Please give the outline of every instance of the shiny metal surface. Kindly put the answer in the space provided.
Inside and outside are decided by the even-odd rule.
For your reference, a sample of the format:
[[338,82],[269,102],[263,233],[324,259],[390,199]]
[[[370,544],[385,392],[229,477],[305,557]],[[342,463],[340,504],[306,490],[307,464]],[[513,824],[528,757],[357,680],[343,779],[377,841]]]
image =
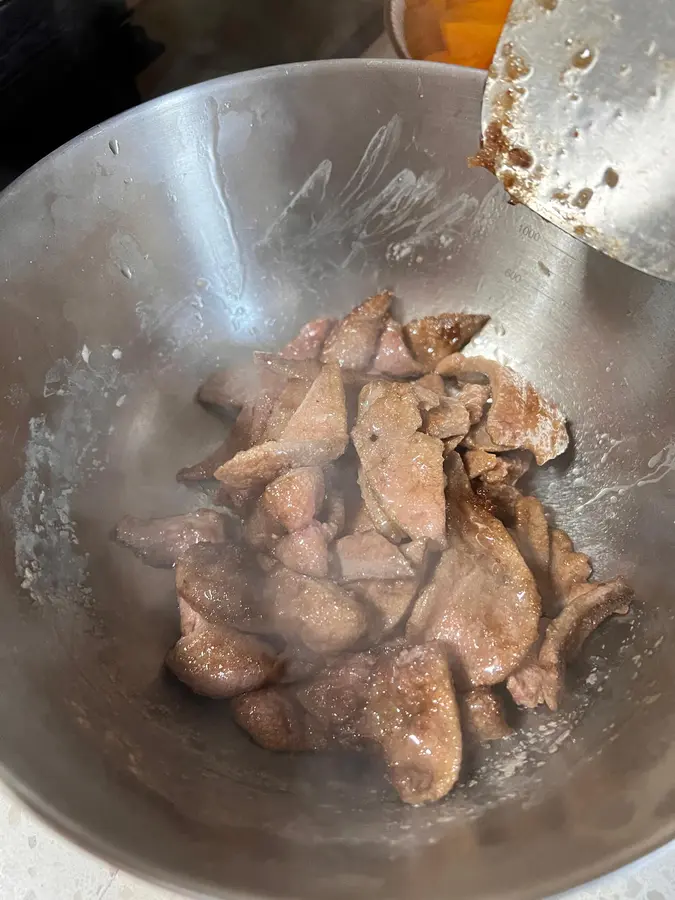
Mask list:
[[[675,10],[670,0],[634,3],[624,0],[590,3],[585,0],[514,0],[488,79],[483,107],[483,133],[492,122],[504,132],[504,145],[496,155],[497,173],[514,196],[560,228],[633,267],[671,281],[675,280],[675,182],[672,176],[672,152],[675,124]],[[508,158],[510,148],[524,148],[532,159],[528,166]]]
[[[414,62],[356,61],[300,65],[206,83],[139,108],[75,141],[28,173],[0,198],[0,280],[3,306],[0,470],[1,514],[0,761],[5,780],[42,815],[84,846],[158,882],[219,896],[390,900],[543,896],[600,874],[649,850],[675,835],[675,757],[673,523],[675,305],[672,287],[612,262],[507,199],[490,174],[465,166],[478,135],[482,76],[474,71]],[[405,316],[451,308],[488,312],[494,317],[478,348],[514,364],[563,405],[573,425],[575,453],[542,473],[537,489],[562,524],[595,559],[599,576],[624,571],[638,590],[637,613],[611,623],[593,639],[560,715],[536,714],[497,754],[473,761],[478,774],[436,807],[404,809],[363,759],[271,755],[253,746],[231,725],[225,706],[193,697],[163,672],[161,659],[178,632],[171,573],[145,569],[108,539],[120,514],[163,514],[197,506],[201,499],[174,482],[174,472],[218,442],[222,428],[191,399],[202,376],[217,364],[242,357],[253,347],[277,347],[308,317],[345,311],[366,294],[384,286],[395,289]]]
[[398,57],[404,59],[411,59],[412,56],[408,48],[405,33],[405,15],[407,0],[385,0],[384,5],[384,19],[385,31],[391,42],[395,52]]

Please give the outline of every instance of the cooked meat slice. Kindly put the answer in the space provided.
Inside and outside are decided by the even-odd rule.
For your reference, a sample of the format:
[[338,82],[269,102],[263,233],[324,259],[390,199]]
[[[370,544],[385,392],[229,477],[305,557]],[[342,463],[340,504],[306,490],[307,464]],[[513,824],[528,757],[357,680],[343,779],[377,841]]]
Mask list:
[[411,377],[423,373],[423,368],[413,357],[409,348],[405,342],[402,325],[390,316],[386,323],[385,328],[380,338],[379,345],[373,363],[373,368],[380,373],[399,378]]
[[583,592],[574,597],[555,619],[549,624],[539,655],[539,662],[545,666],[554,664],[556,660],[561,658],[568,662],[573,661],[579,655],[582,645],[593,631],[612,614],[626,614],[633,597],[633,591],[623,578],[619,577],[609,582],[584,586]]
[[348,527],[349,531],[354,534],[360,534],[375,531],[375,525],[363,498],[351,522]]
[[370,677],[377,658],[373,652],[361,652],[341,657],[310,679],[307,683],[296,688],[296,696],[302,707],[316,719],[329,732],[339,734],[344,725],[350,725],[360,718],[369,695]]
[[[462,458],[458,452],[450,452],[445,459],[444,468],[446,476],[446,493],[449,501],[459,498],[470,499],[474,496],[471,483],[465,469]],[[448,512],[450,512],[450,506],[448,506]]]
[[288,379],[294,379],[312,383],[322,371],[322,364],[317,360],[309,360],[287,359],[278,354],[255,351],[253,355],[255,365],[264,385],[268,388],[272,385],[284,385]]
[[290,379],[279,395],[274,401],[265,425],[264,432],[260,438],[250,443],[258,443],[262,441],[269,441],[278,440],[284,432],[289,422],[305,398],[311,386],[311,381],[303,379]]
[[384,291],[369,298],[353,310],[341,321],[337,324],[324,343],[321,359],[324,363],[333,362],[346,369],[367,370],[376,352],[380,336],[384,330],[392,298],[391,292]]
[[518,489],[509,484],[499,483],[486,483],[479,478],[475,483],[475,490],[476,496],[484,507],[488,511],[508,527],[512,527],[514,522],[518,503],[523,496]]
[[224,516],[214,510],[202,508],[190,513],[164,518],[144,519],[128,516],[122,518],[116,528],[115,541],[133,551],[145,564],[155,567],[172,567],[180,556],[190,547],[198,543],[219,543],[226,540],[226,521]]
[[327,658],[323,655],[314,653],[302,644],[287,643],[282,655],[283,667],[283,673],[280,679],[280,683],[287,684],[303,682],[312,677],[327,666]]
[[386,638],[403,622],[408,613],[419,586],[419,578],[408,578],[396,580],[366,580],[352,583],[350,586],[364,601],[371,614],[368,632],[368,643],[374,645]]
[[397,547],[380,534],[374,531],[344,536],[335,543],[335,553],[341,580],[346,582],[366,579],[392,580],[411,577],[415,574],[413,568]]
[[594,630],[612,614],[625,614],[633,597],[633,591],[621,577],[609,582],[595,585],[578,585],[576,590],[580,591],[548,626],[536,661],[531,661],[508,679],[507,687],[517,704],[530,708],[544,703],[553,711],[557,710],[564,685],[565,666],[577,657],[585,641]]
[[262,439],[274,404],[274,396],[269,392],[263,392],[254,404],[245,404],[239,413],[226,440],[202,461],[189,467],[185,467],[178,472],[177,479],[183,482],[199,481],[213,478],[216,470],[240,451],[247,449]]
[[433,372],[431,372],[413,382],[415,387],[433,391],[433,392],[442,396],[445,396],[445,383],[443,377]]
[[520,498],[516,505],[513,530],[516,543],[525,561],[534,575],[542,597],[547,596],[549,592],[548,585],[549,568],[551,553],[551,543],[548,523],[545,514],[544,507],[538,499],[530,496]]
[[529,470],[532,457],[527,451],[514,451],[510,454],[505,453],[500,455],[481,449],[467,450],[463,457],[467,473],[471,479],[480,478],[483,484],[506,484],[513,485]]
[[499,481],[504,481],[507,476],[507,466],[503,459],[495,454],[482,449],[469,450],[463,455],[464,462],[468,477],[472,479],[485,475],[487,473],[496,471],[500,474]]
[[[417,432],[401,437],[384,436],[372,441],[366,432],[354,430],[353,439],[362,464],[362,470],[368,485],[386,518],[412,539],[428,539],[443,547],[445,540],[444,513],[443,444],[436,438]],[[373,509],[364,495],[373,519]]]
[[335,324],[335,320],[330,318],[320,318],[311,321],[302,326],[298,335],[281,350],[279,354],[283,359],[306,360],[315,360],[319,358],[325,340]]
[[477,425],[483,417],[486,405],[491,400],[491,390],[489,385],[477,384],[473,384],[469,383],[462,386],[457,392],[455,396],[465,407],[469,415],[471,425]]
[[338,653],[354,645],[366,631],[367,619],[365,610],[354,596],[331,582],[317,580],[281,567],[268,577],[265,592],[271,619],[280,635],[292,643],[299,641],[316,653]]
[[439,440],[416,430],[421,424],[418,402],[412,387],[406,384],[392,384],[380,382],[362,390],[358,421],[352,432],[352,438],[362,467],[359,480],[368,511],[381,532],[375,507],[379,506],[387,519],[414,540],[428,538],[442,546],[445,538],[445,509],[443,463],[443,445]]
[[276,559],[267,553],[263,552],[256,553],[256,560],[261,570],[266,573],[269,573],[275,570],[279,565]]
[[292,470],[267,485],[261,499],[261,505],[270,518],[278,522],[289,532],[305,529],[314,520],[320,511],[324,501],[325,486],[323,471],[318,467],[305,467]]
[[535,656],[535,660],[528,660],[514,673],[506,680],[507,688],[515,703],[522,707],[532,709],[547,702],[546,697],[552,698],[556,710],[564,679],[564,671],[557,668],[546,670],[540,665]]
[[176,565],[176,586],[178,597],[202,617],[206,623],[217,626],[230,624],[237,626],[252,616],[251,605],[254,585],[252,581],[253,564],[241,548],[231,542],[213,543],[200,543],[188,548],[178,559]]
[[233,455],[243,448],[238,446],[232,450],[232,443],[229,435],[216,449],[199,462],[192,465],[181,468],[176,475],[176,479],[180,482],[190,482],[207,480],[213,478],[216,469],[232,458]]
[[328,462],[340,456],[348,444],[347,419],[344,388],[339,367],[335,365],[325,365],[313,383],[304,399],[280,436],[280,441],[296,442],[307,441],[315,442],[324,441],[333,446],[333,452]]
[[337,458],[344,452],[347,442],[345,395],[339,368],[334,365],[325,365],[315,379],[304,399],[292,416],[277,441],[269,441],[239,453],[215,471],[215,475],[228,489],[239,490],[260,489],[292,468],[325,464]]
[[276,441],[272,441],[257,445],[247,450],[239,452],[215,471],[214,475],[229,490],[239,491],[262,490],[265,485],[293,467],[299,446]]
[[443,553],[432,579],[418,597],[409,619],[406,634],[409,640],[419,642],[439,641],[448,649],[454,677],[464,688],[499,683],[519,667],[536,638],[540,611],[540,600],[533,577],[504,526],[476,502],[475,498],[467,492],[453,493],[451,483],[448,489],[448,547]]
[[[389,518],[380,504],[375,492],[371,488],[363,469],[359,469],[358,480],[363,500],[365,512],[358,519],[359,528],[363,531],[375,529],[390,541],[396,543],[403,541],[406,536],[405,531]],[[371,528],[366,527],[369,520]]]
[[295,700],[290,689],[278,687],[269,687],[236,697],[230,704],[234,720],[260,746],[268,750],[287,752],[297,752],[323,750],[328,746],[328,739],[323,728]]
[[383,654],[371,676],[369,698],[361,725],[362,736],[379,744],[382,748],[392,783],[405,803],[420,804],[439,800],[449,792],[458,778],[462,755],[462,742],[459,712],[445,654],[442,649],[432,644]]
[[206,626],[206,622],[190,605],[179,597],[178,598],[181,637],[186,637],[200,627]]
[[254,362],[236,364],[227,368],[213,372],[200,387],[197,396],[199,402],[207,406],[215,406],[230,415],[236,415],[241,408],[253,402],[260,388],[259,377],[259,372]]
[[359,395],[358,426],[380,436],[414,432],[422,426],[422,417],[420,411],[420,401],[412,383],[391,382],[378,380],[365,385]]
[[400,551],[413,566],[418,569],[424,566],[428,557],[429,549],[429,542],[424,539],[420,540],[407,542],[400,545]]
[[418,402],[420,412],[426,413],[439,407],[445,398],[445,395],[441,395],[437,390],[431,389],[420,384],[422,378],[417,381],[411,382],[410,385]]
[[[467,522],[466,535],[458,531],[449,538],[449,547],[443,554],[431,581],[418,597],[410,617],[406,634],[413,641],[440,641],[448,648],[454,673],[462,686],[490,685],[501,681],[518,668],[536,637],[540,605],[534,581],[507,532],[498,520],[478,508]],[[481,517],[484,521],[480,527],[477,521]]]
[[444,440],[456,437],[459,441],[468,433],[470,426],[469,414],[461,402],[453,398],[443,396],[438,406],[426,413],[424,430],[431,436]]
[[251,635],[241,633],[231,627],[206,625],[197,628],[186,636],[181,638],[167,655],[166,664],[175,675],[196,693],[216,699],[228,698],[261,687],[277,675],[280,665],[273,648]]
[[501,739],[511,735],[512,730],[505,719],[501,699],[489,688],[483,687],[458,695],[464,733],[471,735],[481,742]]
[[555,404],[542,398],[531,384],[511,369],[494,361],[479,357],[466,357],[461,354],[454,354],[444,359],[436,369],[442,375],[455,377],[461,384],[487,378],[491,387],[492,402],[484,422],[478,425],[465,441],[467,445],[477,449],[502,450],[527,449],[533,453],[538,464],[542,465],[566,451],[569,441],[565,418]]
[[269,516],[264,506],[259,502],[253,508],[244,524],[243,535],[245,540],[248,545],[258,551],[265,552],[272,550],[284,533],[284,529],[278,521]]
[[553,591],[560,609],[569,601],[574,588],[579,585],[584,585],[592,575],[591,561],[587,555],[579,552],[575,552],[572,541],[564,531],[555,529],[551,531],[550,576]]
[[325,578],[328,574],[328,551],[326,537],[320,523],[316,521],[312,521],[304,528],[283,536],[275,545],[274,552],[276,559],[289,569],[299,573],[317,578]]
[[489,316],[464,314],[443,313],[437,316],[431,316],[412,321],[404,326],[404,334],[415,359],[424,366],[426,371],[432,371],[441,360],[462,348],[489,320]]

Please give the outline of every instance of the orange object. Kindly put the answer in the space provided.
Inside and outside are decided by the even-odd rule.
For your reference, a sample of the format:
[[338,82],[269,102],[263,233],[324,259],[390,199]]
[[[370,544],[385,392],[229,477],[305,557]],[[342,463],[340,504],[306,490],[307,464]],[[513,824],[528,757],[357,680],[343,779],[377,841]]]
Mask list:
[[452,63],[453,61],[451,54],[446,50],[442,50],[430,54],[425,57],[426,62],[427,61],[445,63]]
[[405,27],[407,44],[412,56],[430,61],[450,63],[485,69],[491,64],[500,35],[511,5],[511,0],[407,0]]
[[489,23],[478,21],[451,21],[443,20],[441,24],[441,30],[446,48],[455,64],[487,69],[492,61],[503,25],[501,22]]
[[445,12],[441,14],[441,19],[452,21],[478,21],[495,24],[499,24],[501,29],[510,9],[511,0],[456,0],[447,4]]

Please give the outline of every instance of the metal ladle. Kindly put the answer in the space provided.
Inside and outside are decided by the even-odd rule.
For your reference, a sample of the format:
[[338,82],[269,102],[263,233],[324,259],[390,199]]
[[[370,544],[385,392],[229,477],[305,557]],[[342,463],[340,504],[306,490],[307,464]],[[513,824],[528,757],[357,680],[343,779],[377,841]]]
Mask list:
[[650,0],[646,3],[610,0],[514,0],[487,79],[482,112],[483,147],[478,160],[493,170],[513,197],[565,231],[626,264],[669,281],[675,281],[675,7],[670,0]]

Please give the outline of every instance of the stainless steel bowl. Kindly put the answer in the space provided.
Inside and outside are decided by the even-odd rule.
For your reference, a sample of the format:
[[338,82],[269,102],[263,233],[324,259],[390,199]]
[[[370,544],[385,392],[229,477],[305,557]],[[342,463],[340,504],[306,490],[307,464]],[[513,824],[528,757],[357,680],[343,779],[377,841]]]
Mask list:
[[[661,844],[675,834],[674,552],[675,293],[672,287],[611,262],[519,207],[509,205],[489,174],[465,166],[478,138],[482,75],[476,71],[408,62],[339,61],[256,72],[203,84],[136,109],[69,144],[24,176],[0,199],[2,310],[1,518],[0,761],[5,781],[49,822],[93,852],[166,885],[222,896],[391,900],[543,896],[599,875]],[[622,570],[637,587],[637,614],[611,623],[592,639],[560,715],[532,715],[517,736],[473,764],[481,770],[443,802],[427,808],[403,808],[363,759],[270,755],[252,745],[231,723],[225,705],[197,699],[164,674],[161,661],[178,628],[170,573],[145,569],[109,541],[109,531],[121,513],[162,514],[193,507],[199,499],[173,482],[175,471],[218,440],[222,428],[191,400],[201,377],[216,365],[245,356],[252,347],[276,348],[311,316],[342,313],[367,294],[384,286],[397,291],[403,316],[461,307],[494,316],[478,347],[511,362],[563,405],[573,425],[575,452],[542,473],[537,488],[560,522],[595,559],[600,576]]]

